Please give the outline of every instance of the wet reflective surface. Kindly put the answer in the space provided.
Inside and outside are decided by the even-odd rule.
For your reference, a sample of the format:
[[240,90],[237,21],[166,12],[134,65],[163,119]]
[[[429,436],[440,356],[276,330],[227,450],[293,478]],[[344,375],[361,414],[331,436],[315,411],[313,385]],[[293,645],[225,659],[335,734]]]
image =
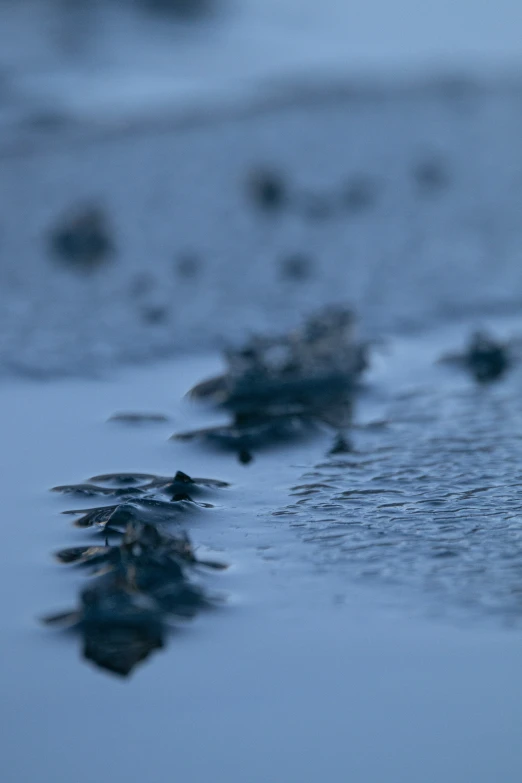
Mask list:
[[[180,774],[197,781],[208,780],[218,767],[232,779],[266,783],[275,762],[291,782],[350,774],[356,779],[439,783],[440,779],[519,782],[520,635],[513,627],[516,568],[518,365],[498,383],[479,387],[465,371],[436,363],[439,357],[465,344],[471,323],[445,330],[426,331],[408,338],[390,335],[387,350],[377,355],[355,409],[351,452],[328,458],[332,437],[320,431],[309,441],[277,446],[244,467],[233,456],[170,440],[171,422],[130,429],[106,426],[107,415],[117,407],[167,410],[181,426],[200,427],[205,412],[188,404],[173,404],[200,378],[220,372],[219,363],[212,357],[124,373],[111,381],[63,381],[47,384],[9,383],[1,389],[5,431],[11,442],[10,459],[2,474],[2,495],[9,522],[1,554],[0,583],[9,608],[4,617],[6,744],[7,779],[66,775],[85,783],[105,774],[109,758],[127,780],[139,781],[151,764],[146,747],[154,747],[156,769],[170,770],[175,751]],[[51,551],[100,546],[106,555],[104,536],[74,528],[60,512],[71,499],[46,490],[61,480],[86,478],[97,486],[133,487],[171,477],[181,464],[189,475],[219,476],[232,488],[208,488],[213,509],[191,508],[183,517],[198,559],[231,565],[221,572],[198,566],[205,590],[217,590],[224,601],[218,610],[200,614],[165,638],[153,619],[99,635],[99,617],[82,653],[108,662],[125,642],[126,657],[118,658],[121,673],[154,647],[155,653],[126,681],[79,662],[73,639],[37,625],[34,618],[66,609],[74,592],[90,588],[89,572],[108,565],[60,566],[48,559]],[[504,339],[516,332],[518,323],[497,321],[485,325]],[[115,741],[114,722],[138,750],[132,754]],[[93,497],[76,497],[75,508],[93,506]],[[472,568],[486,568],[487,578],[479,582]],[[168,521],[166,531],[177,537],[182,531]],[[442,587],[426,578],[439,573]],[[48,460],[51,435],[56,458]],[[198,751],[202,735],[206,737],[204,754]],[[83,753],[87,742],[97,753]],[[81,702],[82,732],[77,731]]]

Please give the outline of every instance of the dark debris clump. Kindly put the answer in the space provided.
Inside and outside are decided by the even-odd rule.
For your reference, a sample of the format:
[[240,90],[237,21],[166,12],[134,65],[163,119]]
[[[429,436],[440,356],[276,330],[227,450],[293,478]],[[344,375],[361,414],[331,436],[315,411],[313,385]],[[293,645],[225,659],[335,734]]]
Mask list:
[[[185,490],[208,492],[227,486],[225,482],[208,479],[194,479],[180,471],[172,478],[140,473],[105,474],[93,477],[89,483],[56,487],[57,492],[87,492],[104,496],[111,490],[121,502],[111,506],[67,512],[81,515],[76,524],[83,527],[98,527],[106,537],[105,544],[70,547],[56,552],[58,562],[87,568],[95,579],[95,583],[81,591],[78,609],[45,618],[44,623],[72,628],[82,635],[84,657],[106,670],[125,676],[154,651],[163,647],[177,620],[191,618],[202,610],[211,607],[216,601],[192,578],[197,567],[217,570],[227,567],[222,563],[198,558],[188,534],[183,531],[173,535],[165,531],[162,524],[179,519],[180,504],[196,505]],[[108,534],[118,536],[118,543],[109,545]],[[143,493],[137,503],[135,494],[137,490]],[[209,503],[198,503],[202,507],[210,507]]]
[[237,453],[243,463],[247,463],[255,449],[289,440],[308,431],[317,424],[327,424],[340,433],[351,424],[353,394],[367,365],[367,346],[355,338],[353,312],[346,308],[329,308],[308,319],[300,328],[282,336],[268,338],[254,337],[242,347],[226,353],[227,373],[196,385],[189,393],[192,398],[209,402],[227,410],[233,417],[229,424],[174,435],[178,440],[198,439],[227,448]]
[[459,366],[470,372],[478,383],[488,383],[501,379],[508,370],[512,364],[511,350],[509,344],[502,342],[482,331],[477,331],[471,337],[467,347],[463,353],[457,353],[444,356],[440,361],[444,363]]

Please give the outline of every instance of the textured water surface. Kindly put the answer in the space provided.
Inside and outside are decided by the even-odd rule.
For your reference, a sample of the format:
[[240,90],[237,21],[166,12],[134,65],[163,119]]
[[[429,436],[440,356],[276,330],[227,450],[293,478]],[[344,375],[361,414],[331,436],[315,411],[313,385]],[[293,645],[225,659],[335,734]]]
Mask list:
[[[434,365],[437,354],[433,341],[419,337],[392,348],[384,361],[388,368],[375,371],[373,382],[359,406],[363,421],[353,434],[353,451],[347,455],[322,459],[292,489],[293,502],[275,514],[290,523],[313,548],[313,561],[325,567],[340,569],[351,578],[391,589],[399,587],[422,594],[423,611],[442,611],[470,617],[494,615],[500,622],[519,623],[522,613],[522,530],[520,524],[522,509],[521,470],[522,444],[522,409],[519,392],[521,377],[519,368],[498,385],[478,386],[469,378]],[[401,349],[411,359],[406,374],[392,370],[395,356],[400,360]]]

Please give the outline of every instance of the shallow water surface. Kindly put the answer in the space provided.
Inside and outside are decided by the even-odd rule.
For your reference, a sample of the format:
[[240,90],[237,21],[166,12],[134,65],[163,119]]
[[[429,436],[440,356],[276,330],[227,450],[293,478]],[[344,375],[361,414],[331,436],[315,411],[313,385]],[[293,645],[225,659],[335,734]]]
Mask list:
[[[339,458],[325,457],[332,440],[328,433],[260,455],[246,468],[229,456],[166,440],[172,431],[215,421],[216,415],[178,401],[191,384],[219,367],[216,358],[182,359],[141,370],[123,370],[104,379],[42,382],[6,381],[0,391],[3,430],[11,448],[0,478],[4,503],[4,542],[0,580],[4,602],[4,780],[103,781],[174,775],[187,780],[292,781],[340,780],[408,782],[519,781],[522,768],[518,744],[522,715],[518,670],[521,642],[517,625],[522,557],[519,553],[517,465],[522,444],[518,436],[520,370],[516,368],[499,385],[477,389],[467,376],[433,363],[442,352],[459,346],[471,324],[465,324],[408,337],[392,337],[376,359],[357,407],[352,453]],[[232,564],[218,579],[225,605],[179,629],[167,646],[123,682],[79,660],[78,640],[38,627],[37,616],[71,606],[84,577],[52,563],[49,552],[85,541],[85,531],[70,527],[70,518],[59,513],[69,503],[46,489],[114,470],[171,474],[177,469],[231,481],[213,508],[190,517],[189,532],[201,551]],[[171,421],[133,426],[105,420],[116,410],[168,413]],[[514,334],[517,319],[492,322],[500,334]]]

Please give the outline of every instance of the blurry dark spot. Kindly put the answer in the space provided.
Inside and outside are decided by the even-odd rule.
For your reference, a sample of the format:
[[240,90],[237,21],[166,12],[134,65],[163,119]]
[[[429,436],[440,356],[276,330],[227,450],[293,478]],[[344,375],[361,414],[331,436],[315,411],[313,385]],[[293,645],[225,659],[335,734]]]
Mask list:
[[154,283],[155,283],[153,275],[147,272],[142,272],[135,275],[132,279],[129,286],[129,294],[133,297],[138,297],[150,293],[154,287]]
[[353,451],[352,445],[348,438],[341,434],[338,434],[335,439],[328,453],[330,455],[335,455],[348,453]]
[[450,179],[448,168],[443,161],[434,158],[418,163],[414,168],[413,175],[419,190],[427,194],[433,192],[440,190],[448,186]]
[[194,279],[198,274],[201,267],[201,260],[194,254],[188,253],[179,257],[177,261],[176,268],[178,275],[186,279]]
[[113,252],[114,248],[105,214],[99,207],[89,207],[64,217],[50,233],[50,245],[53,255],[63,263],[73,269],[84,271],[90,271],[108,261]]
[[142,312],[142,317],[144,322],[153,325],[157,325],[163,323],[167,320],[168,316],[168,311],[167,307],[163,306],[152,306],[145,308]]
[[296,253],[286,258],[281,261],[280,269],[281,277],[288,280],[299,281],[309,278],[311,274],[313,266],[311,259],[304,254]]
[[261,209],[268,211],[275,211],[281,209],[286,203],[288,199],[288,195],[286,186],[281,176],[274,172],[266,171],[258,171],[251,176],[249,183],[249,188],[250,196],[256,205]]
[[499,379],[509,367],[509,360],[506,346],[498,342],[484,333],[478,332],[473,335],[467,352],[466,360],[470,370],[478,382],[486,382]]
[[163,414],[158,413],[138,412],[119,412],[110,416],[109,421],[114,421],[131,424],[152,423],[160,423],[168,421],[169,417]]
[[363,177],[359,177],[352,180],[345,188],[342,195],[342,200],[344,205],[349,211],[354,212],[363,211],[370,208],[375,204],[377,197],[377,190],[376,185],[371,179]]
[[238,459],[241,464],[246,465],[252,462],[253,461],[253,457],[251,453],[249,451],[245,450],[241,450],[238,454]]

